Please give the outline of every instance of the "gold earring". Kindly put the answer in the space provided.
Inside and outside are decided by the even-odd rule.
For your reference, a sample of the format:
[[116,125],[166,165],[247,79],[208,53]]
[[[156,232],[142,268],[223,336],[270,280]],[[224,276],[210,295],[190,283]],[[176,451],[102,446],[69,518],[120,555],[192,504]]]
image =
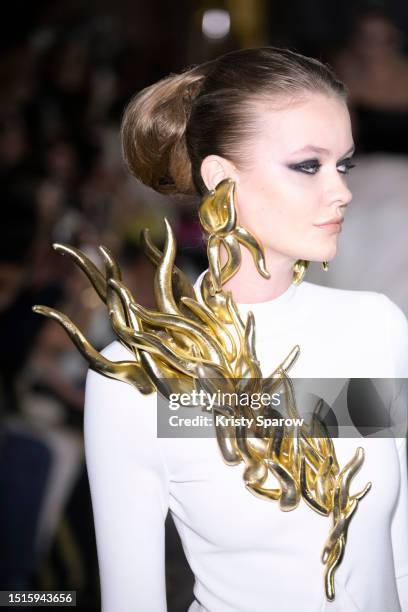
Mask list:
[[[235,182],[228,178],[220,182],[215,189],[205,195],[199,209],[199,217],[201,224],[208,235],[207,251],[211,284],[210,291],[213,295],[222,291],[222,285],[234,275],[240,266],[241,260],[240,244],[244,245],[250,252],[259,273],[265,278],[271,278],[266,268],[264,250],[262,246],[253,234],[238,224],[237,212],[234,205],[235,187]],[[220,253],[221,244],[225,248],[228,258],[225,265],[221,268]]]
[[310,262],[306,260],[297,260],[293,268],[293,276],[292,283],[295,285],[299,285],[302,281],[303,279]]
[[[293,271],[293,275],[292,284],[299,285],[303,279],[310,262],[306,260],[297,260],[294,266]],[[329,265],[327,261],[323,261],[321,265],[324,271],[328,271]]]

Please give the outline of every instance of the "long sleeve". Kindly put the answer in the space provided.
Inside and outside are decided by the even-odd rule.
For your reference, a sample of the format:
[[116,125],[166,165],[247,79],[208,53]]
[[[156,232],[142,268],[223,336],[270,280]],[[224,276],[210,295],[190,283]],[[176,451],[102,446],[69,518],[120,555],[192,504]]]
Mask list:
[[[156,434],[156,393],[145,397],[129,384],[107,378],[89,369],[86,382],[84,426],[86,460],[90,485],[95,527],[101,587],[102,612],[163,612],[167,609],[165,585],[165,538],[164,523],[168,508],[168,475]],[[118,342],[113,342],[101,353],[113,361],[130,360],[133,355]]]
[[405,435],[405,437],[396,437],[395,441],[397,449],[400,469],[400,488],[396,507],[392,522],[392,541],[396,579],[401,608],[402,612],[408,612],[408,492],[407,453],[407,439],[408,401],[407,386],[408,380],[398,380],[402,379],[408,379],[408,322],[402,311],[386,297],[388,311],[387,324],[389,345],[395,373],[397,394],[394,403],[392,415],[396,428],[397,436]]
[[385,305],[386,328],[387,332],[390,357],[393,367],[395,378],[408,378],[408,321],[405,315],[400,308],[387,297],[382,295]]
[[395,571],[398,591],[402,612],[408,612],[408,486],[407,463],[407,443],[406,439],[396,439],[399,460],[401,481],[399,495],[391,529],[393,548]]

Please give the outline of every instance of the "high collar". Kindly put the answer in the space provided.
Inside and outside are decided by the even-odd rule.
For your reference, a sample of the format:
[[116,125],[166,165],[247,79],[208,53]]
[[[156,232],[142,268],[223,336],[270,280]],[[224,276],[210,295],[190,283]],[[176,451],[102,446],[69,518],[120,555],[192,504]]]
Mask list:
[[[250,310],[254,315],[256,320],[268,320],[272,323],[276,315],[287,315],[293,308],[296,296],[301,286],[291,284],[282,294],[270,300],[261,302],[247,303],[236,303],[236,304],[241,315],[246,315]],[[204,270],[195,281],[194,288],[197,291],[201,285],[204,275],[208,270]]]

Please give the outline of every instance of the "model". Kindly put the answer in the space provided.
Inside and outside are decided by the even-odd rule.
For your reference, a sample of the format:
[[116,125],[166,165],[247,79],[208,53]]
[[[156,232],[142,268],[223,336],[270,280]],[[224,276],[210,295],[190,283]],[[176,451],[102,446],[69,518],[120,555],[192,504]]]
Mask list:
[[[122,127],[123,152],[130,170],[144,183],[163,193],[188,193],[201,195],[200,219],[208,237],[209,269],[200,275],[193,290],[181,272],[174,267],[174,245],[170,226],[163,254],[145,237],[146,252],[158,266],[155,279],[158,313],[137,306],[123,285],[114,259],[105,248],[106,279],[77,251],[64,247],[86,271],[102,299],[106,301],[113,326],[119,338],[99,355],[61,313],[44,312],[62,322],[92,366],[87,378],[85,416],[86,456],[93,503],[100,572],[103,612],[166,611],[164,568],[164,520],[170,508],[196,581],[190,612],[307,612],[408,611],[408,503],[405,437],[352,437],[332,438],[323,430],[272,424],[267,431],[250,423],[253,410],[219,403],[211,415],[228,418],[246,415],[245,423],[221,424],[215,437],[157,437],[158,390],[166,397],[198,389],[214,393],[213,378],[226,391],[235,391],[232,381],[241,378],[239,391],[278,391],[282,383],[289,397],[289,414],[297,413],[288,372],[292,378],[408,378],[408,324],[402,312],[383,294],[327,289],[302,280],[310,260],[326,264],[335,257],[341,226],[352,197],[345,181],[354,148],[345,89],[326,65],[292,52],[272,47],[237,51],[163,80],[138,94],[125,111]],[[279,415],[269,405],[262,415]]]

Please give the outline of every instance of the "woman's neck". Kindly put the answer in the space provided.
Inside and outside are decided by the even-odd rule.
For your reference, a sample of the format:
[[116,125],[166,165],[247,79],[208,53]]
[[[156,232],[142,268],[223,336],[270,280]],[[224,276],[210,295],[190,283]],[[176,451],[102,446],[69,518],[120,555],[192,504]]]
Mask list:
[[[232,278],[223,284],[223,291],[231,291],[233,298],[236,303],[249,303],[266,302],[278,297],[284,293],[292,283],[293,275],[293,266],[295,261],[281,255],[266,252],[265,257],[266,267],[270,275],[270,279],[265,279],[257,270],[253,259],[248,250],[241,247],[241,256],[242,258],[240,268]],[[224,266],[226,259],[226,254],[221,251],[221,261]]]

